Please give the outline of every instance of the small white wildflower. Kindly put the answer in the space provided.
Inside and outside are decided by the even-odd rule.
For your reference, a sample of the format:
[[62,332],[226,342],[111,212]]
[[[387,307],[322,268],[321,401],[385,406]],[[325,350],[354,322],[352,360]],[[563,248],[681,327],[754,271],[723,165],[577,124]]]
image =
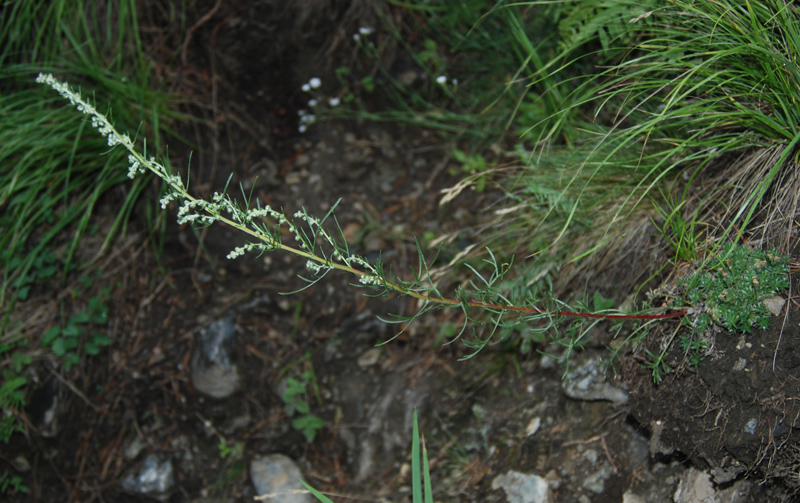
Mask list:
[[452,85],[456,86],[458,83],[458,79],[455,78],[451,79],[451,81]]
[[159,200],[162,209],[166,209],[170,202],[174,199],[175,195],[173,194],[167,194]]
[[358,42],[360,39],[360,35],[357,33],[356,32],[353,36],[354,41]]
[[324,267],[323,266],[316,262],[312,260],[308,260],[306,264],[306,268],[316,275],[319,274],[320,270]]
[[365,36],[370,35],[373,31],[373,29],[369,27],[361,27],[360,26],[359,31],[360,34]]
[[298,127],[298,131],[301,133],[305,133],[307,130],[307,126],[304,124],[300,124]]
[[340,99],[337,97],[333,97],[329,99],[329,103],[331,107],[337,107],[340,103]]
[[247,248],[243,247],[237,247],[227,255],[228,260],[229,259],[234,259],[245,254]]
[[317,106],[318,103],[316,99],[313,99],[309,100],[308,104],[310,107],[314,107]]
[[310,90],[310,85],[307,83],[306,83],[301,86],[301,90],[305,92],[309,92]]
[[320,87],[321,85],[321,80],[315,77],[310,79],[308,84],[309,84],[311,88],[316,89]]
[[298,116],[303,117],[305,114],[306,116],[306,111],[303,109],[301,109],[297,111],[298,115]]
[[436,82],[442,85],[446,84],[447,80],[447,77],[444,75],[440,75],[440,76],[436,78]]
[[375,277],[371,276],[364,275],[359,277],[359,282],[365,285],[382,285],[383,283],[381,280]]

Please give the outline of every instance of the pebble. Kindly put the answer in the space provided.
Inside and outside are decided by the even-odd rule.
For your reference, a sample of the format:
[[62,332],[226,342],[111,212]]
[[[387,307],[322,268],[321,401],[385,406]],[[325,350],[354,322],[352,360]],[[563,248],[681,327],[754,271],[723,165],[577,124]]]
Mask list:
[[312,497],[301,483],[302,474],[297,465],[288,457],[282,454],[273,454],[264,456],[256,456],[250,464],[250,476],[257,493],[262,497],[269,495],[265,500],[271,503],[312,503]]
[[774,295],[776,296],[769,297],[762,300],[762,304],[775,316],[779,316],[781,313],[786,301],[783,297],[779,295]]
[[502,488],[505,492],[508,503],[552,503],[553,499],[551,491],[546,480],[538,475],[526,474],[514,471],[510,471],[505,474],[497,476],[492,482],[492,489],[497,489]]
[[718,503],[718,499],[709,474],[692,468],[691,468],[683,474],[673,497],[674,503]]
[[226,398],[235,392],[240,387],[240,376],[238,368],[232,361],[232,353],[236,340],[235,334],[237,327],[233,317],[229,317],[211,323],[207,328],[203,329],[196,342],[192,362],[191,379],[194,386],[200,392],[217,399]]
[[365,352],[358,358],[357,363],[359,368],[363,370],[367,369],[368,367],[373,366],[379,362],[381,354],[381,348],[374,347],[370,349]]
[[564,391],[567,396],[574,399],[587,401],[604,400],[620,404],[628,401],[629,397],[628,393],[624,389],[614,386],[607,381],[607,377],[597,361],[590,361],[569,374],[563,382],[562,386]]
[[541,425],[541,418],[537,416],[532,419],[525,428],[526,436],[530,436],[536,433],[539,429]]
[[164,455],[153,453],[148,455],[138,469],[130,473],[122,480],[121,484],[122,490],[128,493],[141,495],[161,501],[167,501],[174,490],[175,482],[173,464],[171,458]]

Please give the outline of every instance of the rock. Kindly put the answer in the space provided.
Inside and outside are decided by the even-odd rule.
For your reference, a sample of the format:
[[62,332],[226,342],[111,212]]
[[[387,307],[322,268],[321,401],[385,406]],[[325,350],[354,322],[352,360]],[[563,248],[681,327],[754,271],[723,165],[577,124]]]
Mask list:
[[130,494],[147,496],[147,497],[161,501],[167,501],[174,489],[175,482],[174,477],[174,471],[171,458],[154,453],[147,456],[138,469],[128,474],[121,482],[121,486],[124,491]]
[[775,316],[779,316],[781,313],[786,301],[783,297],[779,295],[774,295],[776,296],[769,297],[762,300],[762,304]]
[[646,503],[644,499],[634,493],[627,491],[627,492],[623,494],[623,496],[622,503]]
[[565,394],[569,397],[574,399],[588,401],[605,400],[620,404],[628,401],[629,397],[627,391],[621,388],[614,386],[608,382],[606,376],[598,362],[593,360],[585,364],[569,374],[562,384]]
[[131,441],[125,448],[123,452],[124,456],[127,460],[133,460],[145,449],[146,445],[145,441],[140,437],[136,435]]
[[492,489],[497,489],[502,488],[505,492],[508,503],[552,503],[552,494],[546,480],[539,476],[526,474],[514,471],[510,471],[505,474],[497,476],[492,482]]
[[196,343],[192,360],[191,380],[197,390],[209,396],[219,399],[228,397],[240,387],[240,376],[238,368],[232,361],[231,357],[236,341],[236,335],[237,327],[233,318],[229,317],[211,323],[207,328],[203,329]]
[[614,469],[606,462],[598,463],[599,455],[594,449],[588,449],[584,454],[584,458],[591,462],[590,466],[596,466],[600,463],[600,468],[596,471],[590,474],[583,479],[582,486],[583,489],[598,494],[603,494],[605,491],[605,486],[606,480],[614,474]]
[[535,434],[539,429],[541,425],[541,418],[537,416],[532,419],[528,424],[525,429],[526,437]]
[[265,456],[256,456],[250,464],[250,477],[259,496],[270,496],[265,500],[273,503],[312,503],[313,499],[300,481],[302,477],[300,470],[292,460],[283,454],[273,454]]
[[382,353],[382,349],[378,347],[375,347],[370,349],[365,352],[358,358],[357,363],[359,367],[363,370],[365,370],[369,367],[376,365],[379,361]]
[[717,503],[719,502],[709,474],[690,467],[682,476],[673,498],[674,503]]

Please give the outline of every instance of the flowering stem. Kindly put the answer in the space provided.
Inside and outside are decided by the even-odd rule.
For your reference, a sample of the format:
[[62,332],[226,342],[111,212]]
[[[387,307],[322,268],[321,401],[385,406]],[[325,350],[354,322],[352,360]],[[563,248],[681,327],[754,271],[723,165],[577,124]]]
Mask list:
[[[180,176],[171,172],[152,157],[147,158],[137,151],[128,135],[121,135],[105,117],[66,84],[59,81],[51,75],[40,74],[35,81],[50,86],[71,102],[79,111],[90,116],[92,126],[105,136],[110,147],[121,144],[131,153],[128,157],[130,164],[128,175],[132,179],[138,174],[150,171],[164,181],[169,189],[160,202],[163,209],[172,201],[179,201],[181,205],[178,211],[178,224],[197,223],[206,226],[218,221],[228,225],[258,240],[236,248],[228,256],[231,260],[251,250],[266,251],[282,250],[307,259],[307,266],[319,280],[328,270],[335,269],[358,276],[362,285],[395,291],[428,303],[450,306],[475,307],[497,312],[513,312],[527,314],[604,319],[625,319],[654,320],[686,316],[687,311],[659,314],[608,314],[579,312],[564,310],[551,311],[538,308],[485,302],[450,299],[437,295],[430,295],[388,280],[382,271],[382,266],[371,264],[363,258],[349,253],[346,248],[339,245],[322,226],[323,222],[303,212],[295,213],[294,217],[304,221],[313,233],[311,239],[282,213],[267,206],[253,209],[241,208],[225,194],[215,193],[211,202],[191,196]],[[279,229],[285,225],[301,246],[293,247],[282,243]],[[316,237],[320,237],[334,249],[330,259],[317,250]],[[263,222],[268,217],[277,222],[270,231]],[[437,289],[426,290],[438,294]]]

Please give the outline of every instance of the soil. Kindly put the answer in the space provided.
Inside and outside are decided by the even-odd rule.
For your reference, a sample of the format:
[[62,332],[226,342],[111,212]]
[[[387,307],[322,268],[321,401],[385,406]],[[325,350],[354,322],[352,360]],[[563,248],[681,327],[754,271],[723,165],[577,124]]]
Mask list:
[[[303,259],[281,254],[224,258],[244,237],[219,225],[197,231],[176,225],[172,207],[161,247],[156,253],[143,207],[130,234],[104,256],[94,288],[112,287],[109,330],[113,346],[67,372],[47,358],[33,365],[39,390],[28,398],[26,435],[15,435],[2,462],[21,455],[31,467],[23,472],[30,493],[10,496],[9,501],[149,501],[149,497],[124,491],[121,481],[151,452],[167,456],[176,463],[176,486],[161,498],[166,501],[252,501],[255,494],[246,466],[255,455],[278,452],[293,458],[311,485],[337,495],[334,501],[410,501],[410,411],[419,412],[439,501],[514,501],[492,481],[511,470],[544,477],[556,502],[787,501],[800,487],[800,447],[796,426],[800,413],[800,336],[795,294],[770,331],[744,336],[717,332],[712,351],[696,369],[677,348],[668,355],[672,371],[657,386],[643,365],[645,350],[658,348],[676,327],[667,323],[634,353],[624,354],[618,375],[597,373],[595,363],[608,357],[603,332],[570,361],[575,374],[566,378],[557,361],[534,351],[523,355],[515,345],[491,346],[464,362],[464,344],[441,345],[441,336],[464,320],[459,311],[431,311],[398,335],[397,326],[377,321],[377,316],[412,315],[420,306],[398,296],[368,297],[347,277],[332,273],[308,290],[298,275],[308,276]],[[369,3],[306,2],[294,7],[275,1],[199,2],[187,8],[188,37],[180,37],[163,4],[154,4],[141,21],[157,74],[190,102],[186,110],[203,120],[181,132],[201,147],[192,154],[192,192],[206,197],[223,188],[230,177],[264,204],[322,216],[341,198],[335,216],[354,252],[383,260],[401,275],[419,265],[414,235],[451,236],[437,266],[480,238],[481,208],[496,205],[503,194],[466,192],[443,206],[440,191],[459,182],[444,169],[452,147],[434,132],[398,125],[348,121],[322,122],[299,134],[297,110],[308,107],[300,86],[314,76],[323,80],[323,92],[335,92],[334,68],[344,64],[365,72],[348,42],[359,26],[376,26]],[[192,354],[200,333],[211,321],[232,316],[238,328],[233,358],[242,371],[242,387],[230,398],[213,399],[195,390],[191,380]],[[308,392],[312,412],[326,421],[312,443],[293,427],[283,400],[287,378],[312,369],[319,394]],[[58,294],[41,290],[19,312],[50,312],[29,334],[32,342],[58,315]],[[40,428],[53,395],[59,397],[59,427],[50,438]],[[187,166],[190,152],[171,144],[172,166]],[[442,289],[449,292],[465,277],[453,272],[443,280]],[[242,450],[223,457],[219,439]],[[81,253],[88,258],[96,251],[89,240]],[[539,346],[538,351],[558,354],[559,348]],[[69,303],[77,307],[93,290]],[[410,14],[393,6],[397,18]],[[379,97],[365,106],[381,106]]]

